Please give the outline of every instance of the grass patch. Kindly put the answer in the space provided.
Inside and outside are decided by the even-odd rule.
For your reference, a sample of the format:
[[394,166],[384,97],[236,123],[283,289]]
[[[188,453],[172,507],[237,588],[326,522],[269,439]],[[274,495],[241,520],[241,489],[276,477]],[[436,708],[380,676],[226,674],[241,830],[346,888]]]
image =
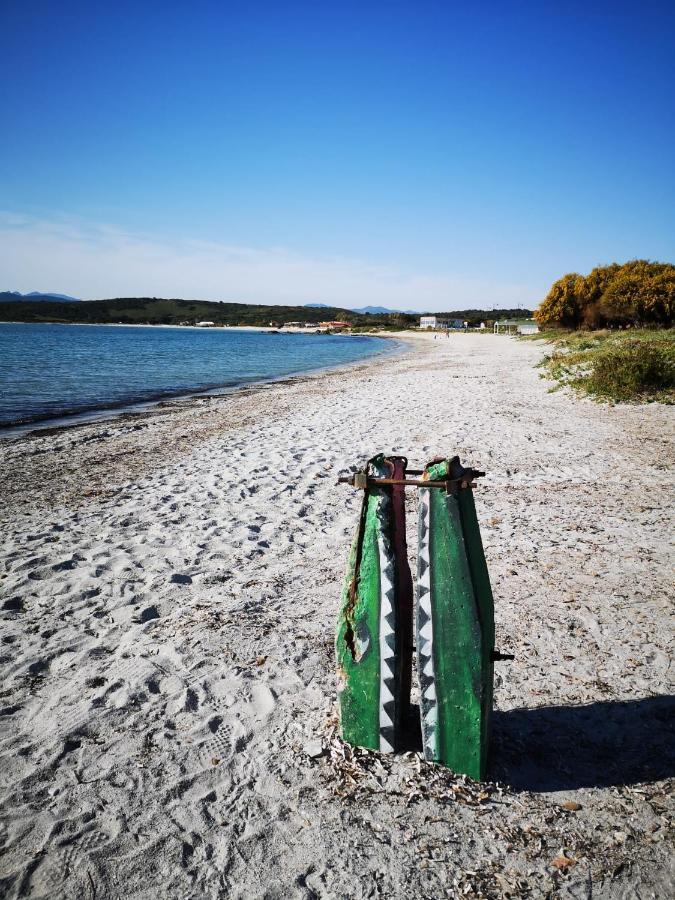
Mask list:
[[599,400],[614,402],[641,402],[658,401],[668,403],[675,403],[675,330],[656,330],[545,332],[532,337],[552,342],[555,348],[539,364],[545,370],[544,377],[551,377],[558,382],[556,388],[567,386]]

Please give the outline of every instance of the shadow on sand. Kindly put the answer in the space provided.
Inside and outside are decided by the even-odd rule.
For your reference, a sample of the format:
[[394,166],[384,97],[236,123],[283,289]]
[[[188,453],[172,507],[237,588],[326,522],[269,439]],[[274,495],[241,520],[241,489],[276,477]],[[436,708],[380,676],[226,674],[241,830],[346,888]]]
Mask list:
[[[515,790],[550,792],[589,787],[604,787],[654,782],[675,775],[675,696],[665,695],[624,702],[598,702],[581,706],[557,706],[495,711],[488,778],[508,784]],[[404,728],[402,750],[422,752],[419,707],[414,704]]]
[[560,791],[586,787],[605,787],[657,781],[675,775],[675,696],[665,695],[624,702],[597,702],[582,706],[557,706],[520,709],[494,713],[491,761],[488,777],[508,784],[517,790]]

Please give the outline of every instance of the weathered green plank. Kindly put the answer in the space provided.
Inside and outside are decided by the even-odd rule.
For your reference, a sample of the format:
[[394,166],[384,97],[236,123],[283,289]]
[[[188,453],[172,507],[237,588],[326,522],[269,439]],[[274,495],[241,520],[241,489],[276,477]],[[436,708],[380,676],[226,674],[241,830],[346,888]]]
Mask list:
[[[481,770],[485,772],[491,734],[493,699],[494,663],[492,655],[495,645],[494,602],[476,511],[473,490],[460,490],[458,495],[463,534],[477,603],[482,637],[481,645],[482,657],[481,749],[482,755]],[[451,477],[462,475],[458,460],[453,460],[451,466]]]
[[[336,634],[336,654],[338,669],[338,693],[342,737],[351,744],[387,751],[394,750],[399,731],[400,645],[396,617],[394,555],[391,540],[392,527],[390,489],[369,487],[364,493],[360,522],[353,544],[343,590]],[[384,457],[378,456],[368,463],[368,473],[376,477],[385,477],[389,470]]]
[[[425,758],[442,763],[455,771],[479,779],[485,772],[491,698],[491,656],[494,627],[483,579],[487,572],[481,572],[482,550],[477,523],[471,520],[472,507],[462,495],[471,493],[468,489],[457,489],[449,493],[440,488],[420,489],[420,539],[418,565],[417,647],[421,695],[422,724]],[[429,480],[441,480],[454,475],[450,470],[455,464],[445,460],[427,466],[424,477]]]

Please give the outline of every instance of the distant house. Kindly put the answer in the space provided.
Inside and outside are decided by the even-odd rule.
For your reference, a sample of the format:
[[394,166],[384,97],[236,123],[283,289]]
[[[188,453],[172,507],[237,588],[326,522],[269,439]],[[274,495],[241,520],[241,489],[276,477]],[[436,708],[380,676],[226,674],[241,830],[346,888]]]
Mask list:
[[441,329],[445,330],[450,329],[460,329],[464,327],[464,322],[460,319],[452,319],[440,318],[434,315],[428,315],[420,317],[420,328],[425,329]]
[[349,323],[340,321],[325,321],[320,323],[320,327],[332,329],[339,329],[349,327]]
[[494,334],[504,333],[509,335],[514,334],[519,334],[523,335],[530,334],[535,334],[539,332],[539,327],[533,319],[526,320],[509,319],[505,320],[499,320],[494,323]]
[[420,328],[425,329],[430,329],[443,328],[447,327],[447,320],[442,320],[435,316],[431,315],[421,316],[420,321]]

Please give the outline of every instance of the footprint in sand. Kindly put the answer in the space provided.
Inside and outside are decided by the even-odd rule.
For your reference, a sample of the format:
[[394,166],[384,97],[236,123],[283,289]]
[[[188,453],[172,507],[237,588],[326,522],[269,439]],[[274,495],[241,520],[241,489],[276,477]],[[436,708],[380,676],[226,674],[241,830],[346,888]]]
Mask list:
[[170,582],[174,584],[187,585],[192,584],[192,577],[186,574],[175,573],[170,577]]
[[24,612],[24,607],[22,598],[11,598],[7,600],[3,603],[2,610],[9,612]]
[[138,621],[140,624],[144,624],[150,621],[160,618],[160,614],[156,607],[157,606],[152,605],[142,610],[138,618]]
[[84,561],[85,557],[79,553],[74,553],[70,558],[55,564],[51,567],[53,571],[57,572],[62,571],[70,571],[75,569],[79,563]]
[[28,674],[33,677],[38,677],[46,675],[49,671],[50,663],[49,659],[39,659],[28,666]]
[[277,703],[276,698],[271,689],[264,684],[256,684],[251,689],[251,700],[248,705],[248,711],[245,707],[244,715],[252,713],[255,718],[260,720],[269,717],[276,707]]
[[206,739],[200,748],[199,754],[202,762],[206,767],[216,766],[231,759],[234,754],[243,752],[251,739],[251,732],[246,730],[238,719],[234,718],[225,721],[219,716],[215,716],[208,720],[207,725],[212,736]]

